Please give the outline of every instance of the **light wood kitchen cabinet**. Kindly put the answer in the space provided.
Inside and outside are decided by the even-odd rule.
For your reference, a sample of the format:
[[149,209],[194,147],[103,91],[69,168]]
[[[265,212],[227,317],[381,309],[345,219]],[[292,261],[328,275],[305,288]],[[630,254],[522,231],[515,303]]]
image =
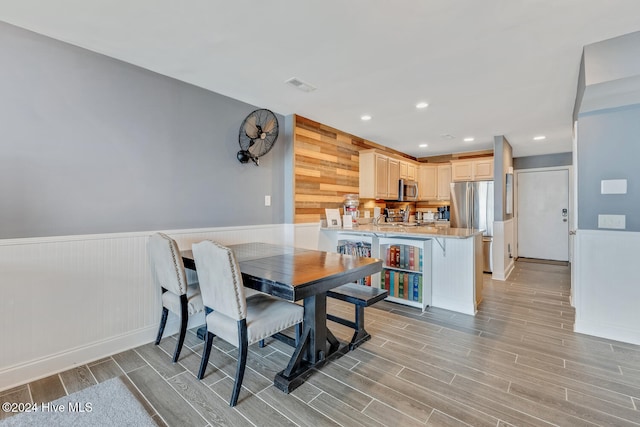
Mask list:
[[493,180],[493,158],[482,158],[484,159],[457,161],[451,161],[452,173],[452,181],[468,181]]
[[438,198],[438,166],[434,165],[420,165],[418,168],[418,178],[419,200],[434,200]]
[[451,167],[452,181],[471,181],[473,176],[472,161],[457,161],[455,162],[451,161]]
[[437,165],[437,199],[442,200],[450,200],[450,184],[452,181],[452,168],[450,164],[444,165]]
[[494,163],[493,158],[489,159],[475,160],[473,163],[473,174],[474,180],[494,180]]
[[417,166],[410,162],[403,161],[399,161],[400,173],[399,177],[406,180],[415,181],[418,179],[417,172]]
[[388,194],[387,199],[392,200],[397,200],[399,197],[399,190],[400,168],[400,163],[397,159],[388,158]]
[[361,152],[359,156],[359,190],[360,198],[370,198],[392,200],[398,199],[398,184],[400,173],[400,162],[397,160],[376,152]]

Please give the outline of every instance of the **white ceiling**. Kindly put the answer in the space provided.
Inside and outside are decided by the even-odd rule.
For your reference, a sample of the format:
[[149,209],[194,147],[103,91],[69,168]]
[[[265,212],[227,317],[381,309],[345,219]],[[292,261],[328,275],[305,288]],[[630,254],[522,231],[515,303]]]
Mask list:
[[[492,148],[494,135],[506,135],[515,157],[571,151],[571,125],[582,46],[640,30],[640,0],[267,0],[91,0],[0,0],[0,20],[286,115],[294,113],[417,157]],[[318,88],[313,93],[302,92],[283,82],[294,76]],[[423,111],[414,107],[419,100],[430,103]],[[363,123],[359,116],[370,113],[372,120]],[[532,141],[535,135],[546,135],[545,141]],[[470,135],[476,139],[471,144],[462,140]],[[428,148],[418,148],[419,143],[428,143]]]

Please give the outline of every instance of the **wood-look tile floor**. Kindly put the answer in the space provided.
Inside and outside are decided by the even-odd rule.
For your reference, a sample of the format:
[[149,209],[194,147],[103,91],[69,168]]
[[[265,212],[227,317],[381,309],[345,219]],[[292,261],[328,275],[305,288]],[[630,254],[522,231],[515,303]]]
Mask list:
[[[506,282],[494,281],[485,274],[484,298],[476,317],[431,308],[424,312],[393,303],[382,302],[366,310],[367,328],[374,338],[356,350],[324,366],[288,396],[272,386],[273,374],[284,368],[292,350],[282,343],[271,341],[265,348],[251,347],[246,374],[238,405],[233,409],[228,406],[235,370],[236,349],[219,340],[212,354],[206,376],[201,382],[195,379],[203,344],[191,331],[178,364],[170,363],[176,338],[164,338],[160,346],[145,345],[60,374],[0,393],[1,401],[42,401],[51,400],[115,376],[121,376],[127,381],[159,425],[180,426],[239,425],[274,426],[292,425],[311,426],[339,425],[388,426],[535,426],[548,425],[571,426],[613,426],[640,425],[640,346],[632,345],[573,333],[574,311],[569,302],[570,282],[569,267],[545,264],[517,263],[516,269]],[[352,317],[352,307],[332,300],[329,311]],[[352,332],[343,326],[331,323],[331,328],[340,339],[348,340]]]

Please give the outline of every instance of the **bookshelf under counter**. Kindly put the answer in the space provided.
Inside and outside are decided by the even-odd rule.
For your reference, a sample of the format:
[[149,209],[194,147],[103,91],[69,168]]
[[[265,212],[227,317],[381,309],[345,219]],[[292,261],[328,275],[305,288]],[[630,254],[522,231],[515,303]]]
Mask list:
[[430,239],[411,239],[392,237],[378,238],[379,257],[383,260],[383,269],[380,275],[379,287],[389,292],[387,300],[423,309],[431,305],[432,284],[431,267],[431,255],[432,243]]
[[[418,293],[418,297],[409,298],[409,292],[404,298],[404,286],[402,297],[395,295],[389,296],[387,300],[426,310],[429,306],[440,308],[471,315],[475,314],[482,297],[483,272],[482,234],[480,230],[452,228],[435,229],[427,227],[390,227],[366,225],[361,225],[352,229],[345,229],[321,227],[319,234],[318,249],[335,252],[339,240],[364,241],[371,244],[371,256],[384,260],[384,273],[393,271],[395,285],[395,273],[419,274],[418,279],[422,277],[422,296]],[[386,247],[395,244],[402,244],[422,248],[422,265],[416,273],[414,260],[414,269],[390,265],[386,253]],[[386,278],[377,273],[371,277],[371,285],[379,288]]]

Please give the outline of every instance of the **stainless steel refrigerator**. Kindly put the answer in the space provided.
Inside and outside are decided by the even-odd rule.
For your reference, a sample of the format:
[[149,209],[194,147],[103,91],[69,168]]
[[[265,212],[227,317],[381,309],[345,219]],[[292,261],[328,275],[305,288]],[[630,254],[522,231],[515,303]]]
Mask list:
[[494,185],[493,181],[478,181],[476,182],[457,182],[451,183],[451,194],[450,221],[451,227],[480,229],[484,230],[483,235],[483,251],[484,263],[483,270],[486,272],[492,272],[492,251],[493,229],[494,213],[493,209],[494,205]]

